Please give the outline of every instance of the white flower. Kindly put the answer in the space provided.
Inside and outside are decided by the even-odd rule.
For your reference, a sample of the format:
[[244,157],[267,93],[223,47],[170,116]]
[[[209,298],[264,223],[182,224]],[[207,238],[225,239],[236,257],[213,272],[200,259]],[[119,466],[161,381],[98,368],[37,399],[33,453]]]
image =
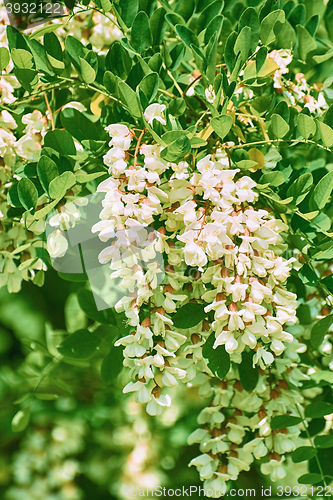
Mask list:
[[144,113],[144,117],[148,122],[151,125],[154,119],[155,119],[161,123],[162,125],[166,125],[166,121],[163,115],[163,111],[167,108],[165,107],[167,106],[154,103],[147,107]]
[[258,362],[260,366],[264,371],[266,369],[266,365],[268,365],[272,364],[274,360],[274,356],[270,352],[266,351],[263,347],[258,347],[257,351],[253,357],[253,368]]
[[147,405],[146,410],[149,415],[153,416],[160,415],[162,412],[162,407],[167,407],[171,405],[171,400],[170,396],[168,394],[164,395],[160,395],[157,399],[154,395],[152,399]]
[[128,150],[130,146],[131,142],[131,138],[130,131],[126,125],[120,124],[112,124],[104,128],[109,134],[112,138],[108,146],[113,146],[116,148],[120,148],[124,150]]
[[[262,474],[266,475],[270,475],[270,479],[274,482],[285,477],[286,477],[286,471],[282,464],[285,459],[284,455],[283,457],[278,457],[281,459],[279,460],[271,459],[270,461],[261,465],[261,470]],[[278,454],[273,454],[276,455]]]
[[63,257],[65,254],[68,248],[68,243],[67,239],[63,236],[60,230],[56,230],[49,234],[47,238],[47,249],[49,253],[52,258],[56,258]]
[[215,93],[214,89],[212,85],[208,85],[210,86],[206,89],[205,90],[205,94],[206,98],[209,103],[213,103],[215,99]]

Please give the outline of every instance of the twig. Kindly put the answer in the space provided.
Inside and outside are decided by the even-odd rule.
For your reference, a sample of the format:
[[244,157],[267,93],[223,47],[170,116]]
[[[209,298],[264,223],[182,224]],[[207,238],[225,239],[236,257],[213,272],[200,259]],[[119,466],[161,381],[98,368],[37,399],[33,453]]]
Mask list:
[[51,123],[52,131],[55,130],[55,126],[53,118],[53,116],[49,101],[47,97],[47,96],[46,92],[43,92],[45,100],[49,115],[49,119]]

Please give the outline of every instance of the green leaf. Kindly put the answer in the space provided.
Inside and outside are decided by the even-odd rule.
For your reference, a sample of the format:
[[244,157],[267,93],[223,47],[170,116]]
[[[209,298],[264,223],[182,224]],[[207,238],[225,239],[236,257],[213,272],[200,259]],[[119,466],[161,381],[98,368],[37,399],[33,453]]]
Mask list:
[[215,77],[216,69],[217,46],[217,42],[218,42],[216,33],[214,33],[211,38],[206,48],[206,68],[205,73],[209,82],[213,83]]
[[112,5],[110,1],[111,0],[100,0],[101,4],[101,6],[104,12],[109,12],[111,9]]
[[28,69],[18,68],[16,67],[14,70],[15,75],[24,89],[28,92],[30,93],[34,90],[38,83],[38,72],[32,69]]
[[29,51],[22,49],[12,49],[11,54],[12,59],[14,64],[17,68],[26,69],[32,69],[33,67],[33,59],[32,55]]
[[29,40],[33,40],[39,38],[47,33],[49,33],[53,32],[62,25],[60,24],[53,24],[49,25],[46,25],[30,34],[29,36]]
[[75,175],[71,172],[67,171],[51,181],[49,185],[49,194],[52,199],[58,199],[63,197],[69,189],[75,185],[76,181]]
[[96,172],[91,174],[81,173],[75,173],[75,177],[77,182],[81,184],[89,182],[106,174],[106,172]]
[[206,316],[203,305],[196,303],[188,303],[181,307],[175,314],[172,319],[174,327],[184,329],[192,328],[201,322]]
[[53,56],[51,57],[55,59],[58,61],[62,62],[63,60],[63,54],[61,45],[59,40],[56,35],[52,32],[49,32],[44,35],[44,47],[48,55]]
[[118,83],[117,78],[113,73],[109,71],[105,71],[103,78],[103,84],[108,92],[112,95],[118,94],[117,93],[117,87]]
[[321,178],[315,187],[311,198],[310,205],[312,201],[313,208],[320,210],[323,209],[329,200],[333,189],[333,171],[327,173],[324,177]]
[[225,139],[224,138],[229,132],[232,126],[233,122],[232,118],[228,115],[221,115],[221,116],[213,118],[210,123],[214,130],[221,139]]
[[211,20],[206,28],[204,42],[206,46],[215,32],[217,35],[217,40],[218,40],[222,29],[223,21],[223,15],[217,15]]
[[321,280],[321,284],[325,286],[329,289],[329,291],[333,292],[333,274],[331,275],[330,275]]
[[307,57],[308,54],[316,49],[317,45],[314,39],[307,30],[307,29],[302,26],[298,24],[296,27],[299,45],[299,50],[300,58],[304,61],[306,61]]
[[167,25],[167,22],[165,18],[166,12],[163,7],[158,7],[153,13],[149,20],[150,28],[152,36],[152,45],[162,45],[164,37]]
[[249,49],[254,52],[258,44],[260,27],[259,17],[256,11],[253,7],[248,7],[242,14],[239,23],[239,30],[246,26],[250,27],[251,31],[251,38],[250,45]]
[[65,48],[73,63],[77,70],[80,71],[81,69],[80,59],[84,57],[86,53],[87,49],[85,49],[84,45],[76,38],[73,36],[67,36],[65,40]]
[[318,483],[322,481],[322,477],[321,474],[313,473],[308,473],[310,474],[305,474],[298,478],[298,483],[301,484],[310,484],[312,485]]
[[0,71],[4,70],[8,65],[10,61],[10,55],[8,49],[5,47],[0,47]]
[[302,136],[306,139],[307,139],[316,132],[316,125],[313,119],[309,116],[305,114],[301,113],[298,116],[297,123],[297,127]]
[[271,421],[271,425],[270,425],[272,430],[275,430],[288,427],[297,425],[303,421],[300,417],[297,417],[289,415],[279,415],[274,417],[273,417]]
[[229,372],[230,368],[230,355],[226,351],[224,345],[221,345],[214,349],[213,346],[215,342],[215,335],[213,332],[208,338],[205,343],[203,347],[202,353],[203,357],[208,360],[208,366],[215,376],[221,379],[225,378]]
[[141,116],[141,111],[138,105],[136,94],[132,88],[127,84],[124,82],[120,81],[118,84],[119,91],[121,100],[127,107],[134,118],[140,118]]
[[317,455],[317,450],[314,448],[310,446],[302,446],[295,450],[292,454],[292,460],[294,463],[298,463],[309,460]]
[[123,349],[120,347],[115,348],[113,347],[109,353],[103,360],[101,366],[101,377],[105,384],[109,385],[115,382],[123,367]]
[[223,7],[223,2],[219,0],[216,0],[207,5],[207,6],[202,12],[199,17],[196,21],[195,26],[196,33],[199,33],[207,27],[213,18],[214,18],[218,15],[221,14]]
[[227,67],[228,71],[231,73],[235,65],[236,60],[236,56],[234,52],[234,47],[238,34],[234,31],[229,34],[229,35],[226,42],[224,52],[224,57]]
[[11,427],[13,432],[20,432],[24,430],[27,426],[29,422],[30,416],[30,407],[29,409],[28,407],[18,411],[13,418],[11,423]]
[[167,161],[177,163],[185,158],[185,156],[189,154],[191,150],[191,143],[189,139],[185,136],[181,136],[174,142],[168,145],[168,147],[164,149],[161,153],[161,157]]
[[284,183],[284,176],[282,172],[278,171],[273,171],[262,175],[259,181],[261,185],[265,184],[269,184],[271,186],[276,187]]
[[260,27],[260,38],[263,44],[267,45],[271,43],[275,40],[276,35],[281,28],[283,23],[285,22],[285,14],[283,10],[276,10],[269,13],[262,21]]
[[45,192],[48,193],[49,185],[52,180],[59,176],[59,171],[57,166],[55,162],[50,158],[46,156],[41,156],[37,166],[37,173],[40,181]]
[[79,303],[81,308],[89,318],[102,324],[115,325],[117,324],[116,319],[113,312],[111,308],[101,310],[97,310],[96,304],[93,293],[91,291],[84,289],[80,289],[78,292],[78,297]]
[[126,80],[128,76],[131,69],[132,64],[132,60],[130,56],[120,43],[117,41],[112,44],[110,49],[105,58],[105,68],[123,80]]
[[40,400],[45,401],[52,401],[58,398],[58,396],[57,394],[39,393],[35,393],[35,397]]
[[333,314],[330,315],[325,317],[316,322],[311,331],[311,343],[313,347],[313,348],[317,349],[321,344],[331,325],[333,321]]
[[242,362],[238,365],[240,380],[242,387],[248,392],[252,391],[256,388],[259,378],[258,367],[253,368],[253,352],[243,351],[242,356]]
[[90,84],[94,82],[96,77],[96,75],[95,71],[89,63],[84,59],[80,57],[80,64],[82,77],[85,82],[85,83]]
[[299,269],[298,275],[304,284],[311,286],[314,286],[318,284],[319,278],[315,270],[311,268],[308,264],[304,264],[300,270]]
[[305,417],[308,418],[320,418],[333,413],[333,405],[329,403],[321,401],[319,401],[311,404],[305,407]]
[[314,440],[314,443],[317,448],[332,448],[333,446],[333,435],[325,435],[321,436],[316,436]]
[[120,0],[119,5],[121,9],[121,17],[123,21],[129,29],[131,27],[134,19],[139,9],[139,4],[138,0]]
[[197,47],[200,45],[197,37],[195,33],[191,30],[185,26],[177,23],[176,27],[176,31],[178,35],[186,46],[190,47],[192,44]]
[[158,89],[159,83],[159,77],[157,73],[151,73],[147,75],[140,81],[139,87],[143,92],[147,98],[147,99],[149,103],[153,101],[156,95]]
[[310,190],[313,184],[313,178],[311,173],[305,173],[296,179],[287,190],[287,197],[291,196],[295,199],[295,204],[298,205],[305,198],[307,194]]
[[256,64],[256,74],[258,74],[266,61],[268,52],[267,47],[263,46],[257,51],[256,56],[256,60],[255,58]]
[[316,120],[317,128],[319,131],[320,136],[325,146],[329,148],[333,145],[333,131],[331,127],[322,122],[318,120]]
[[149,23],[149,19],[146,13],[142,11],[137,14],[134,20],[131,30],[131,43],[134,49],[140,54],[145,50],[151,47],[152,43],[152,35],[150,29]]
[[77,331],[69,336],[62,342],[58,348],[58,350],[63,356],[74,359],[86,359],[90,357],[95,353],[99,346],[100,342],[100,338],[96,334],[89,331],[85,329],[82,329]]
[[[50,68],[50,64],[47,59],[47,55],[44,47],[38,40],[32,39],[27,39],[29,47],[33,55],[34,60],[37,71],[42,73],[46,75],[54,76],[54,71]],[[55,25],[50,25],[53,26]]]
[[12,207],[22,207],[22,204],[19,198],[18,191],[18,183],[14,183],[10,188],[8,192],[8,201]]
[[79,141],[82,142],[84,139],[99,140],[101,135],[97,127],[88,117],[78,110],[74,108],[68,108],[64,109],[61,113],[60,118],[63,126],[69,134]]
[[76,150],[74,142],[70,134],[66,131],[56,129],[55,131],[50,131],[45,135],[44,142],[44,146],[51,148],[63,155],[76,155]]
[[18,193],[19,199],[25,209],[30,211],[32,208],[33,210],[36,208],[38,197],[38,193],[37,189],[34,184],[30,179],[26,178],[22,178],[18,184]]
[[34,218],[37,220],[39,220],[43,218],[59,203],[60,199],[56,199],[36,212],[35,211]]
[[271,118],[271,124],[272,130],[275,136],[279,138],[283,138],[289,131],[289,126],[283,118],[278,114],[273,114]]
[[58,272],[58,276],[62,279],[66,281],[75,282],[84,282],[88,281],[88,277],[86,273],[64,273]]
[[247,26],[244,26],[240,32],[236,40],[234,48],[235,55],[238,55],[238,53],[241,53],[241,57],[243,62],[245,62],[246,61],[249,54],[251,43],[251,28]]
[[60,74],[64,70],[65,66],[65,64],[61,61],[53,57],[49,54],[47,54],[47,58],[51,66],[55,73]]

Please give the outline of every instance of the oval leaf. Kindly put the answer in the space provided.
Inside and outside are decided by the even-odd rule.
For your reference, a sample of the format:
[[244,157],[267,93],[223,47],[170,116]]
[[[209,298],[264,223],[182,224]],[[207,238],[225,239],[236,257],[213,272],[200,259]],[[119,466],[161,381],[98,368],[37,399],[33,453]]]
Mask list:
[[311,331],[311,343],[314,348],[318,348],[321,344],[327,332],[333,321],[333,314],[330,315],[325,317],[316,322]]
[[149,18],[145,12],[141,11],[137,15],[134,20],[131,31],[131,43],[134,49],[140,54],[145,50],[152,46],[152,37],[149,24]]
[[38,197],[38,193],[37,189],[34,184],[30,179],[26,178],[22,178],[18,184],[18,193],[19,199],[23,206],[27,210],[35,209],[37,204]]
[[76,181],[75,175],[71,172],[68,171],[64,172],[58,177],[52,180],[49,185],[49,194],[52,199],[62,198],[71,187],[75,185]]
[[176,328],[187,329],[195,326],[203,320],[206,316],[203,305],[196,303],[188,303],[181,307],[175,314],[172,319],[173,323]]
[[271,118],[271,124],[272,130],[275,136],[279,138],[283,138],[288,132],[289,130],[289,126],[285,120],[278,114],[273,114]]
[[312,458],[317,455],[317,450],[314,448],[310,446],[302,446],[294,451],[292,454],[292,461],[295,463],[299,463],[301,462],[310,460]]
[[320,418],[333,413],[333,405],[326,402],[320,401],[316,402],[309,405],[305,408],[305,417],[308,418]]
[[253,391],[257,385],[259,377],[258,367],[253,368],[253,352],[243,351],[242,356],[242,363],[238,366],[239,370],[240,380],[242,387],[247,391]]
[[29,408],[25,408],[23,409],[18,411],[15,415],[12,420],[11,427],[13,432],[20,432],[24,430],[27,426],[29,421],[30,415],[30,410]]
[[202,353],[204,358],[208,359],[208,366],[215,376],[221,379],[225,378],[228,373],[230,369],[230,355],[226,351],[224,345],[221,345],[214,349],[213,346],[215,342],[215,335],[213,332],[208,338],[205,343],[203,347]]
[[294,426],[302,422],[302,419],[299,417],[288,415],[280,415],[273,417],[271,421],[271,429],[273,430]]
[[212,127],[219,137],[222,139],[228,134],[232,126],[233,122],[231,116],[227,115],[221,115],[221,116],[213,118],[210,123]]
[[58,351],[64,356],[73,359],[86,359],[92,356],[96,351],[100,343],[100,339],[94,334],[85,329],[77,331],[68,337],[62,342],[58,348]]

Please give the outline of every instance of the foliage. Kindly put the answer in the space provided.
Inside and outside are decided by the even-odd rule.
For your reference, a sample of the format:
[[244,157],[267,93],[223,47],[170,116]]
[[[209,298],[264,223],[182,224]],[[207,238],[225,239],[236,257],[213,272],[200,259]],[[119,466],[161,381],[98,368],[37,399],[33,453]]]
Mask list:
[[[0,286],[19,293],[17,307],[2,290],[9,312],[0,307],[4,351],[14,355],[1,377],[6,405],[7,431],[22,433],[32,419],[32,432],[20,440],[23,457],[40,432],[46,444],[57,428],[57,412],[64,412],[68,402],[80,445],[62,456],[79,454],[84,440],[92,440],[95,446],[134,415],[112,387],[127,380],[122,358],[134,377],[123,392],[137,391],[136,402],[154,415],[171,410],[165,389],[175,393],[198,410],[200,396],[214,399],[201,412],[197,422],[204,427],[189,436],[190,443],[199,443],[201,455],[190,462],[202,472],[201,456],[210,457],[211,476],[200,473],[206,488],[213,485],[228,490],[232,482],[243,485],[240,470],[248,470],[253,460],[261,466],[261,484],[286,477],[286,455],[301,484],[328,485],[333,478],[330,456],[333,446],[329,417],[332,413],[332,290],[333,94],[332,87],[333,2],[292,0],[192,1],[99,0],[68,6],[64,18],[20,31],[9,24],[3,6],[0,13],[8,26],[0,31],[0,192]],[[161,241],[165,270],[162,281],[150,286],[160,292],[140,302],[128,284],[125,302],[102,309],[91,283],[98,267],[87,267],[87,255],[94,253],[85,240],[70,244],[75,227],[89,227],[91,213],[101,204],[95,193],[106,193],[103,208],[107,211],[111,190],[139,193],[134,220],[151,227]],[[252,260],[246,271],[228,255],[242,244],[244,230],[226,230],[222,257],[209,255],[210,234],[199,243],[210,259],[187,250],[186,234],[200,205],[204,225],[215,206],[214,192],[227,200],[219,211],[229,218],[264,209],[258,232],[248,224],[248,236],[265,240],[266,248],[247,252]],[[232,330],[226,318],[243,310],[251,293],[252,302],[266,309],[253,316],[262,329],[245,332],[252,319],[238,325],[236,338],[225,333]],[[146,371],[135,373],[133,358],[140,362],[152,353],[150,338],[162,362],[154,365],[156,379],[146,400]],[[112,238],[124,229],[127,216],[111,203],[110,213],[96,224],[102,242],[105,220],[111,220]],[[199,168],[213,169],[212,162],[221,172],[234,171],[234,177],[202,185]],[[277,308],[275,299],[256,299],[248,277],[284,296]],[[173,419],[174,429],[195,428],[191,415],[183,407],[179,425]],[[133,174],[134,189],[129,187],[130,171],[150,170],[141,187]],[[272,342],[276,317],[280,323],[282,347]],[[174,438],[175,452],[185,478],[183,450]],[[95,456],[99,467],[103,467],[103,454],[114,453],[115,443]],[[9,329],[23,344],[6,347]],[[44,309],[35,315],[28,310],[41,300]],[[227,196],[223,186],[245,183]],[[60,266],[65,255],[73,257],[68,270]],[[6,493],[9,499],[21,498],[13,486]],[[249,287],[245,293],[233,291],[244,281]],[[234,448],[222,448],[227,433]],[[94,432],[94,418],[100,419],[98,438]],[[19,407],[15,415],[9,408],[16,398]],[[146,336],[143,342],[136,340],[141,326]],[[144,426],[159,426],[142,416]],[[178,380],[184,379],[188,389],[179,389]],[[66,417],[61,425],[70,430],[70,419]],[[157,279],[147,256],[147,270]],[[33,285],[44,289],[49,303]],[[131,275],[142,272],[131,263]],[[88,451],[82,460],[94,462]],[[184,206],[196,196],[190,210]],[[273,275],[280,262],[284,270]],[[293,464],[308,462],[306,469]],[[82,486],[87,495],[91,484]],[[98,481],[91,472],[89,481]],[[131,343],[136,352],[129,355]]]

